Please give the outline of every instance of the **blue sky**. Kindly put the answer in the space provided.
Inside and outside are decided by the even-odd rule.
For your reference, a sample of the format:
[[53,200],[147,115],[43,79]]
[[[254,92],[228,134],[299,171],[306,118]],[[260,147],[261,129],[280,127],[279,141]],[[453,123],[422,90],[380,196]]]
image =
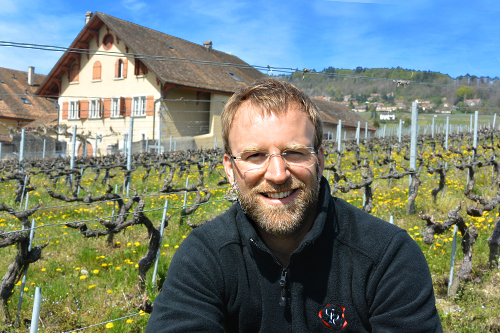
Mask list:
[[[84,16],[87,11],[98,11],[197,43],[212,40],[215,49],[231,53],[252,65],[322,70],[329,67],[354,69],[358,66],[369,68],[398,66],[409,69],[437,71],[454,77],[467,74],[479,76],[500,77],[500,1],[496,0],[311,0],[242,0],[238,1],[218,0],[207,1],[195,0],[180,1],[132,0],[111,1],[17,0],[0,0],[0,40],[61,46],[68,47],[84,25]],[[37,73],[47,74],[62,54],[54,52],[0,47],[0,66],[24,71],[32,64]]]

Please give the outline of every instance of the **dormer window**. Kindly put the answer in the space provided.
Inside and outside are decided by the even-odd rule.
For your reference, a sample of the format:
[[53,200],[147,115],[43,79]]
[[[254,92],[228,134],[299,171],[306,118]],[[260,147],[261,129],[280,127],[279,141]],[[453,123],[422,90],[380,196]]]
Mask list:
[[20,99],[24,104],[31,105],[31,103],[27,98],[23,97],[19,97]]
[[235,80],[238,82],[243,82],[238,76],[231,72],[227,71],[226,73],[230,76]]

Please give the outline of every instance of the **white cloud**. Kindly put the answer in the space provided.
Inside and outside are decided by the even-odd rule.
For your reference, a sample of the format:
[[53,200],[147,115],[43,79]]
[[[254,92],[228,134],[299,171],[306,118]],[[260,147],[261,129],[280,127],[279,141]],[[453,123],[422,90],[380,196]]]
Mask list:
[[0,6],[1,10],[0,12],[0,16],[3,16],[7,14],[10,14],[18,12],[18,2],[14,0],[0,0]]
[[147,5],[146,3],[136,0],[123,0],[122,3],[125,8],[131,11],[139,11],[145,8]]

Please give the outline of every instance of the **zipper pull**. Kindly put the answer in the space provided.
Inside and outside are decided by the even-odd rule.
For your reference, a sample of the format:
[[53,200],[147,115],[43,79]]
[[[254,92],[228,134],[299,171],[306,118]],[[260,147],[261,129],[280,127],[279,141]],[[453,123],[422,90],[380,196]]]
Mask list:
[[283,268],[280,281],[281,293],[281,299],[279,303],[280,306],[285,307],[287,303],[287,299],[286,298],[287,294],[286,285],[286,280],[287,272],[286,268]]

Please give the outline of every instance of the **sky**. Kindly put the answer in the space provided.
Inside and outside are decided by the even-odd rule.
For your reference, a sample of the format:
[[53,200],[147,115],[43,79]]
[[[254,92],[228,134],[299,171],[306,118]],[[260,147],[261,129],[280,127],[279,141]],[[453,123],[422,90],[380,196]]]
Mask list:
[[[0,41],[41,44],[68,47],[83,28],[86,11],[98,11],[196,43],[212,40],[214,49],[234,54],[251,65],[315,70],[320,71],[331,66],[336,68],[353,69],[359,66],[366,68],[386,68],[399,67],[415,70],[435,71],[455,77],[468,74],[479,76],[500,77],[500,0],[275,0],[211,0],[165,0],[77,1],[55,0],[0,0]],[[28,66],[34,66],[37,73],[48,74],[62,53],[0,46],[0,67],[27,71]]]

